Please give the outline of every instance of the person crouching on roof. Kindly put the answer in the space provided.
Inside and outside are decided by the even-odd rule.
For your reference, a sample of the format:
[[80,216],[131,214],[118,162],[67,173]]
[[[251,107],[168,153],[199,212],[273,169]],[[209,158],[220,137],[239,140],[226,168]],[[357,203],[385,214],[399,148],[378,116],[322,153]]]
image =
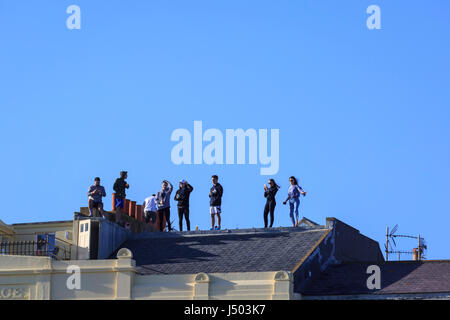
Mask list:
[[156,219],[157,206],[156,203],[156,194],[152,194],[152,195],[146,198],[143,203],[145,220],[146,224],[148,224],[151,222],[150,226],[152,230],[153,231],[155,227]]
[[94,180],[94,185],[90,186],[87,195],[88,195],[88,199],[89,217],[94,217],[93,210],[95,207],[104,219],[105,218],[105,214],[103,210],[103,206],[102,197],[106,197],[106,193],[104,187],[100,185],[100,179],[101,178],[97,177]]

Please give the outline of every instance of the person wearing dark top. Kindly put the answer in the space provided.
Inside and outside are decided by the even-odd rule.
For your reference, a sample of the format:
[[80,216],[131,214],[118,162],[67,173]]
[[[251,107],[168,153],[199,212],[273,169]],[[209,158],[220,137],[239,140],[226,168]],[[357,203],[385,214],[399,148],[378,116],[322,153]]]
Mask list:
[[126,190],[124,190],[129,188],[129,184],[124,180],[127,179],[127,172],[125,171],[121,171],[120,174],[120,178],[117,178],[113,186],[113,190],[115,191],[116,223],[119,223],[121,220],[121,215],[124,210],[125,201],[126,197]]
[[96,208],[103,218],[105,218],[105,214],[104,214],[102,198],[106,196],[106,193],[104,187],[100,185],[100,179],[101,178],[97,177],[94,180],[94,185],[90,186],[87,193],[88,197],[88,205],[89,213],[90,213],[89,217],[93,217],[94,213],[93,209]]
[[210,190],[209,196],[210,198],[210,206],[211,222],[212,228],[209,230],[214,230],[215,226],[215,215],[217,215],[218,219],[218,228],[217,226],[216,230],[220,230],[221,228],[221,201],[223,193],[223,187],[218,182],[218,178],[217,174],[212,176],[212,181],[213,185]]
[[159,218],[159,228],[161,232],[165,229],[163,222],[164,216],[168,227],[168,231],[172,231],[171,223],[170,218],[170,195],[173,190],[173,186],[168,180],[163,180],[162,184],[162,188],[156,195],[155,199],[157,207],[157,214]]
[[268,215],[270,212],[270,229],[273,225],[274,219],[274,210],[276,205],[276,201],[275,196],[279,188],[280,188],[276,183],[274,179],[269,179],[268,183],[270,187],[268,187],[264,183],[264,197],[266,198],[266,202],[264,210],[264,228],[267,228],[268,222]]
[[177,204],[178,209],[179,223],[179,230],[183,232],[183,215],[185,218],[187,227],[187,231],[190,231],[189,208],[189,200],[190,194],[193,190],[193,187],[185,180],[181,180],[179,184],[179,188],[175,195],[174,200],[178,201],[178,206]]

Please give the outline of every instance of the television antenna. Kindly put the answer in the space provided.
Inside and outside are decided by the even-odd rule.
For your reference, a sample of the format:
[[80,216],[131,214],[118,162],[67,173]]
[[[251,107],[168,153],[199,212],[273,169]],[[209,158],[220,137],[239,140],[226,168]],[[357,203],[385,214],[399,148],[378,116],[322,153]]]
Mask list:
[[[389,261],[389,254],[397,254],[399,261],[402,254],[413,254],[414,260],[419,260],[426,259],[425,255],[425,251],[427,248],[424,238],[420,237],[420,233],[418,236],[405,235],[397,234],[396,233],[398,229],[398,223],[389,232],[389,227],[387,227],[386,232],[386,238],[385,249],[386,261]],[[397,250],[393,250],[396,248],[396,244],[395,239],[397,238],[409,238],[417,240],[417,248],[413,248],[413,250],[409,251]]]

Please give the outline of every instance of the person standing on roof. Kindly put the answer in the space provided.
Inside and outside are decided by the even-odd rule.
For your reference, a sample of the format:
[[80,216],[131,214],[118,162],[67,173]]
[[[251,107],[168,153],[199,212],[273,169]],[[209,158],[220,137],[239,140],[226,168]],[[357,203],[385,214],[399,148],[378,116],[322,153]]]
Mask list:
[[177,206],[178,210],[179,224],[179,231],[183,231],[183,215],[186,221],[187,231],[190,231],[189,208],[189,200],[190,194],[194,188],[185,180],[181,180],[179,183],[179,188],[175,195],[174,200],[179,201]]
[[156,215],[157,209],[156,200],[156,196],[157,195],[153,194],[152,195],[146,198],[143,203],[145,220],[145,221],[147,225],[150,221],[151,223],[151,227],[153,231],[155,226],[156,220]]
[[103,206],[102,197],[106,197],[106,193],[104,187],[100,185],[100,179],[101,178],[97,177],[94,180],[94,185],[91,185],[88,190],[87,195],[88,195],[88,199],[89,217],[94,217],[93,210],[95,207],[104,219],[105,218],[105,214],[103,210]]
[[210,199],[210,206],[211,222],[211,226],[212,226],[210,230],[214,230],[215,226],[215,215],[217,215],[218,221],[218,228],[217,226],[216,230],[220,230],[221,228],[221,201],[223,193],[223,188],[219,182],[218,184],[218,176],[213,174],[212,178],[212,182],[213,186],[211,187],[209,195]]
[[115,191],[116,223],[122,222],[121,221],[121,215],[124,210],[126,195],[126,191],[124,190],[129,188],[129,184],[124,180],[127,179],[127,171],[121,171],[120,174],[120,178],[117,178],[113,186],[113,190]]
[[[290,213],[290,217],[295,228],[298,224],[299,213],[298,211],[300,203],[300,195],[306,196],[306,192],[298,185],[297,179],[293,176],[292,175],[289,179],[290,184],[291,184],[288,190],[288,195],[287,199],[283,202],[284,206],[289,200]],[[294,217],[294,211],[295,213],[295,220]]]
[[264,184],[264,197],[266,198],[266,202],[264,210],[264,228],[267,228],[268,222],[268,215],[270,212],[270,228],[272,228],[274,220],[274,211],[276,204],[275,196],[279,188],[280,188],[276,183],[274,179],[269,179],[268,183],[269,187],[268,188],[266,184]]
[[173,185],[167,180],[163,180],[162,185],[162,189],[157,193],[155,198],[157,207],[157,212],[159,219],[159,227],[160,231],[163,231],[165,226],[163,226],[163,220],[164,216],[168,225],[168,231],[172,231],[170,219],[170,196],[173,189]]

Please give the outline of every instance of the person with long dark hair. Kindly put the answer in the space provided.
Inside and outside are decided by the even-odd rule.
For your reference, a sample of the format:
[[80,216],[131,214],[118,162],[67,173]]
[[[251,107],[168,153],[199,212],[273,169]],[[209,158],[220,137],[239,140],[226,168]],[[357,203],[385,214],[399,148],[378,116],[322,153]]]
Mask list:
[[[214,175],[211,177],[213,186],[211,187],[209,195],[210,201],[211,226],[211,230],[220,230],[221,228],[221,201],[223,193],[223,188],[219,182],[218,181],[218,176]],[[215,215],[217,215],[218,221],[218,226],[216,229],[215,224]]]
[[[290,217],[294,227],[298,226],[299,215],[298,208],[299,210],[300,200],[300,195],[306,196],[306,192],[298,185],[297,179],[293,176],[292,175],[289,179],[290,184],[291,184],[288,190],[288,198],[283,202],[284,206],[289,200],[290,213]],[[294,212],[295,214],[295,219],[294,216]]]
[[268,215],[270,212],[270,229],[273,225],[274,219],[274,212],[276,204],[276,201],[275,196],[277,192],[280,187],[277,184],[274,179],[269,179],[268,183],[269,187],[268,188],[266,184],[264,184],[264,197],[266,198],[266,202],[264,210],[264,228],[267,228],[268,222]]

